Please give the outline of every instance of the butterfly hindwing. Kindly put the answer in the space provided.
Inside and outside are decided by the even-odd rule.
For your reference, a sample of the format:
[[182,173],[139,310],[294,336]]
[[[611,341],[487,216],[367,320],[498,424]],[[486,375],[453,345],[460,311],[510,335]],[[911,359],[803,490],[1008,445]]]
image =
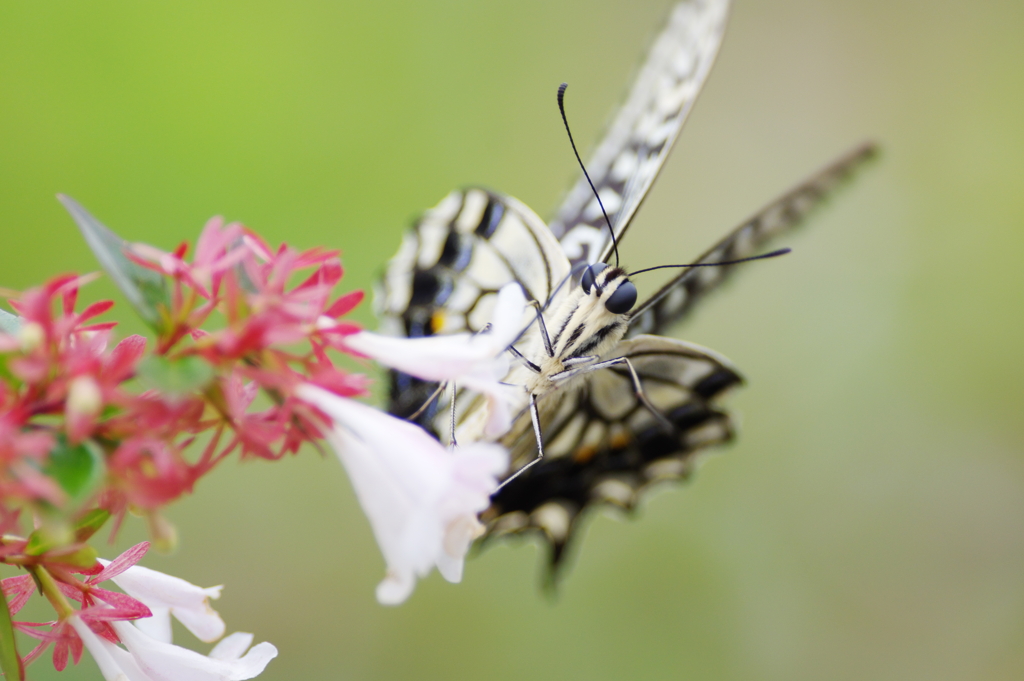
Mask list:
[[[654,336],[641,336],[620,342],[613,353],[630,359],[651,402],[672,424],[671,432],[640,403],[626,367],[595,371],[581,389],[550,394],[554,403],[544,427],[546,457],[496,494],[484,517],[488,522],[488,536],[539,529],[552,545],[551,566],[557,567],[584,511],[597,504],[610,504],[632,510],[641,491],[655,482],[683,478],[692,470],[694,454],[702,448],[729,441],[734,431],[729,417],[717,401],[742,378],[726,359],[705,348],[679,340]],[[524,453],[535,449],[531,442],[515,435],[506,441],[522,464]]]
[[[826,200],[836,188],[862,165],[876,155],[878,149],[868,142],[855,148],[766,206],[731,232],[693,263],[711,263],[736,260],[752,256],[763,251],[772,239],[789,230],[800,225],[810,212]],[[631,318],[628,336],[649,333],[661,333],[682,320],[699,300],[726,280],[738,265],[686,269],[667,283],[658,291],[636,307]]]

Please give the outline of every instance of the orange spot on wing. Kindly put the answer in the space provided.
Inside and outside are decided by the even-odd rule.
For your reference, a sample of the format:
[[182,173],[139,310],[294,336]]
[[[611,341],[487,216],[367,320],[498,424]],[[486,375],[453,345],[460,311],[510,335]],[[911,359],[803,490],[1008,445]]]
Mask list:
[[435,334],[440,332],[444,325],[446,318],[445,312],[442,310],[437,310],[432,314],[430,323],[431,329]]
[[622,431],[612,436],[610,444],[613,449],[622,449],[629,445],[632,439],[628,431]]
[[585,463],[591,459],[597,452],[597,448],[589,445],[580,447],[573,453],[573,460],[578,463]]

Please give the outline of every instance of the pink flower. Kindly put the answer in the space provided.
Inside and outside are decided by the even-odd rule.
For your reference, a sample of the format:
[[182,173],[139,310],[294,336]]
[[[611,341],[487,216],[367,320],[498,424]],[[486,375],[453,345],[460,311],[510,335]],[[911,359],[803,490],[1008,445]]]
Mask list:
[[396,606],[410,596],[417,578],[427,575],[435,565],[447,581],[460,582],[464,558],[471,541],[483,532],[477,515],[486,508],[498,484],[497,477],[507,468],[507,453],[499,445],[478,443],[449,451],[420,428],[365,405],[307,384],[297,388],[296,395],[329,416],[334,425],[326,436],[345,467],[387,563],[387,574],[376,590],[379,603]]
[[[150,545],[146,541],[129,549],[103,567],[95,564],[87,568],[62,564],[59,555],[42,554],[37,560],[46,570],[63,596],[81,604],[81,609],[73,616],[91,627],[98,635],[113,641],[118,640],[113,628],[114,621],[150,617],[152,613],[146,605],[128,595],[101,588],[97,585],[128,569],[144,555]],[[26,664],[41,655],[50,644],[54,643],[53,664],[58,671],[66,667],[69,657],[77,664],[82,653],[82,644],[67,618],[48,623],[14,622],[15,628],[42,642],[24,658]],[[16,614],[26,601],[25,589],[34,590],[35,586],[31,576],[25,575],[3,581],[4,594],[11,596],[9,603],[12,614]],[[72,573],[83,573],[89,575],[84,581],[79,581]]]

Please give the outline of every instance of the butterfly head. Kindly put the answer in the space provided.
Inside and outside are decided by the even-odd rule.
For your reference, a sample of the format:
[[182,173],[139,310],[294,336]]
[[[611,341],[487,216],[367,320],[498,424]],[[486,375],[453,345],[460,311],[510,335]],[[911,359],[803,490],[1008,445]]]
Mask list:
[[617,315],[627,314],[635,305],[637,298],[637,290],[635,286],[629,279],[625,271],[618,267],[611,267],[603,263],[596,263],[587,267],[582,274],[580,285],[582,290],[585,295],[601,301],[608,312]]

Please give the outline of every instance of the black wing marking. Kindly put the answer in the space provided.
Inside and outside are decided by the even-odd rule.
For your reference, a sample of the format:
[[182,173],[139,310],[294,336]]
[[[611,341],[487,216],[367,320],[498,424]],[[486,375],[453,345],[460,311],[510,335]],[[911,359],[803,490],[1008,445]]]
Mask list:
[[[724,33],[729,0],[690,0],[675,7],[665,28],[653,44],[625,102],[587,164],[587,168],[615,229],[617,238],[621,238],[660,170],[712,66]],[[572,265],[606,259],[610,253],[610,239],[597,202],[586,179],[581,177],[569,192],[551,225],[551,230],[560,241]]]
[[[546,537],[552,547],[550,558],[552,573],[561,565],[572,537],[588,507],[607,503],[629,510],[635,506],[641,492],[655,482],[685,478],[693,469],[696,451],[729,441],[734,433],[729,416],[716,402],[726,391],[743,380],[726,359],[709,350],[683,341],[653,336],[642,336],[621,342],[611,355],[630,357],[649,398],[676,428],[670,434],[636,398],[627,369],[615,368],[594,372],[579,392],[559,391],[548,396],[555,399],[555,406],[545,419],[545,459],[494,495],[491,506],[482,516],[487,525],[487,537],[536,530]],[[520,461],[532,459],[537,448],[514,434],[507,443]]]
[[[764,208],[738,227],[698,259],[695,263],[708,263],[735,260],[751,256],[761,252],[768,241],[782,233],[799,225],[809,213],[831,195],[833,190],[876,154],[878,149],[871,143],[865,143],[847,153]],[[628,337],[646,333],[662,333],[670,326],[685,317],[695,303],[729,277],[736,265],[717,267],[703,267],[684,270],[636,308],[631,318]]]
[[[489,322],[497,291],[508,282],[520,282],[528,298],[545,303],[570,270],[560,246],[541,219],[526,206],[512,197],[475,188],[452,192],[434,208],[426,212],[406,235],[397,254],[390,260],[374,298],[383,333],[411,337],[479,331]],[[419,410],[437,386],[392,370],[390,374],[389,412],[404,418]],[[416,421],[429,428],[435,409],[427,409]]]

